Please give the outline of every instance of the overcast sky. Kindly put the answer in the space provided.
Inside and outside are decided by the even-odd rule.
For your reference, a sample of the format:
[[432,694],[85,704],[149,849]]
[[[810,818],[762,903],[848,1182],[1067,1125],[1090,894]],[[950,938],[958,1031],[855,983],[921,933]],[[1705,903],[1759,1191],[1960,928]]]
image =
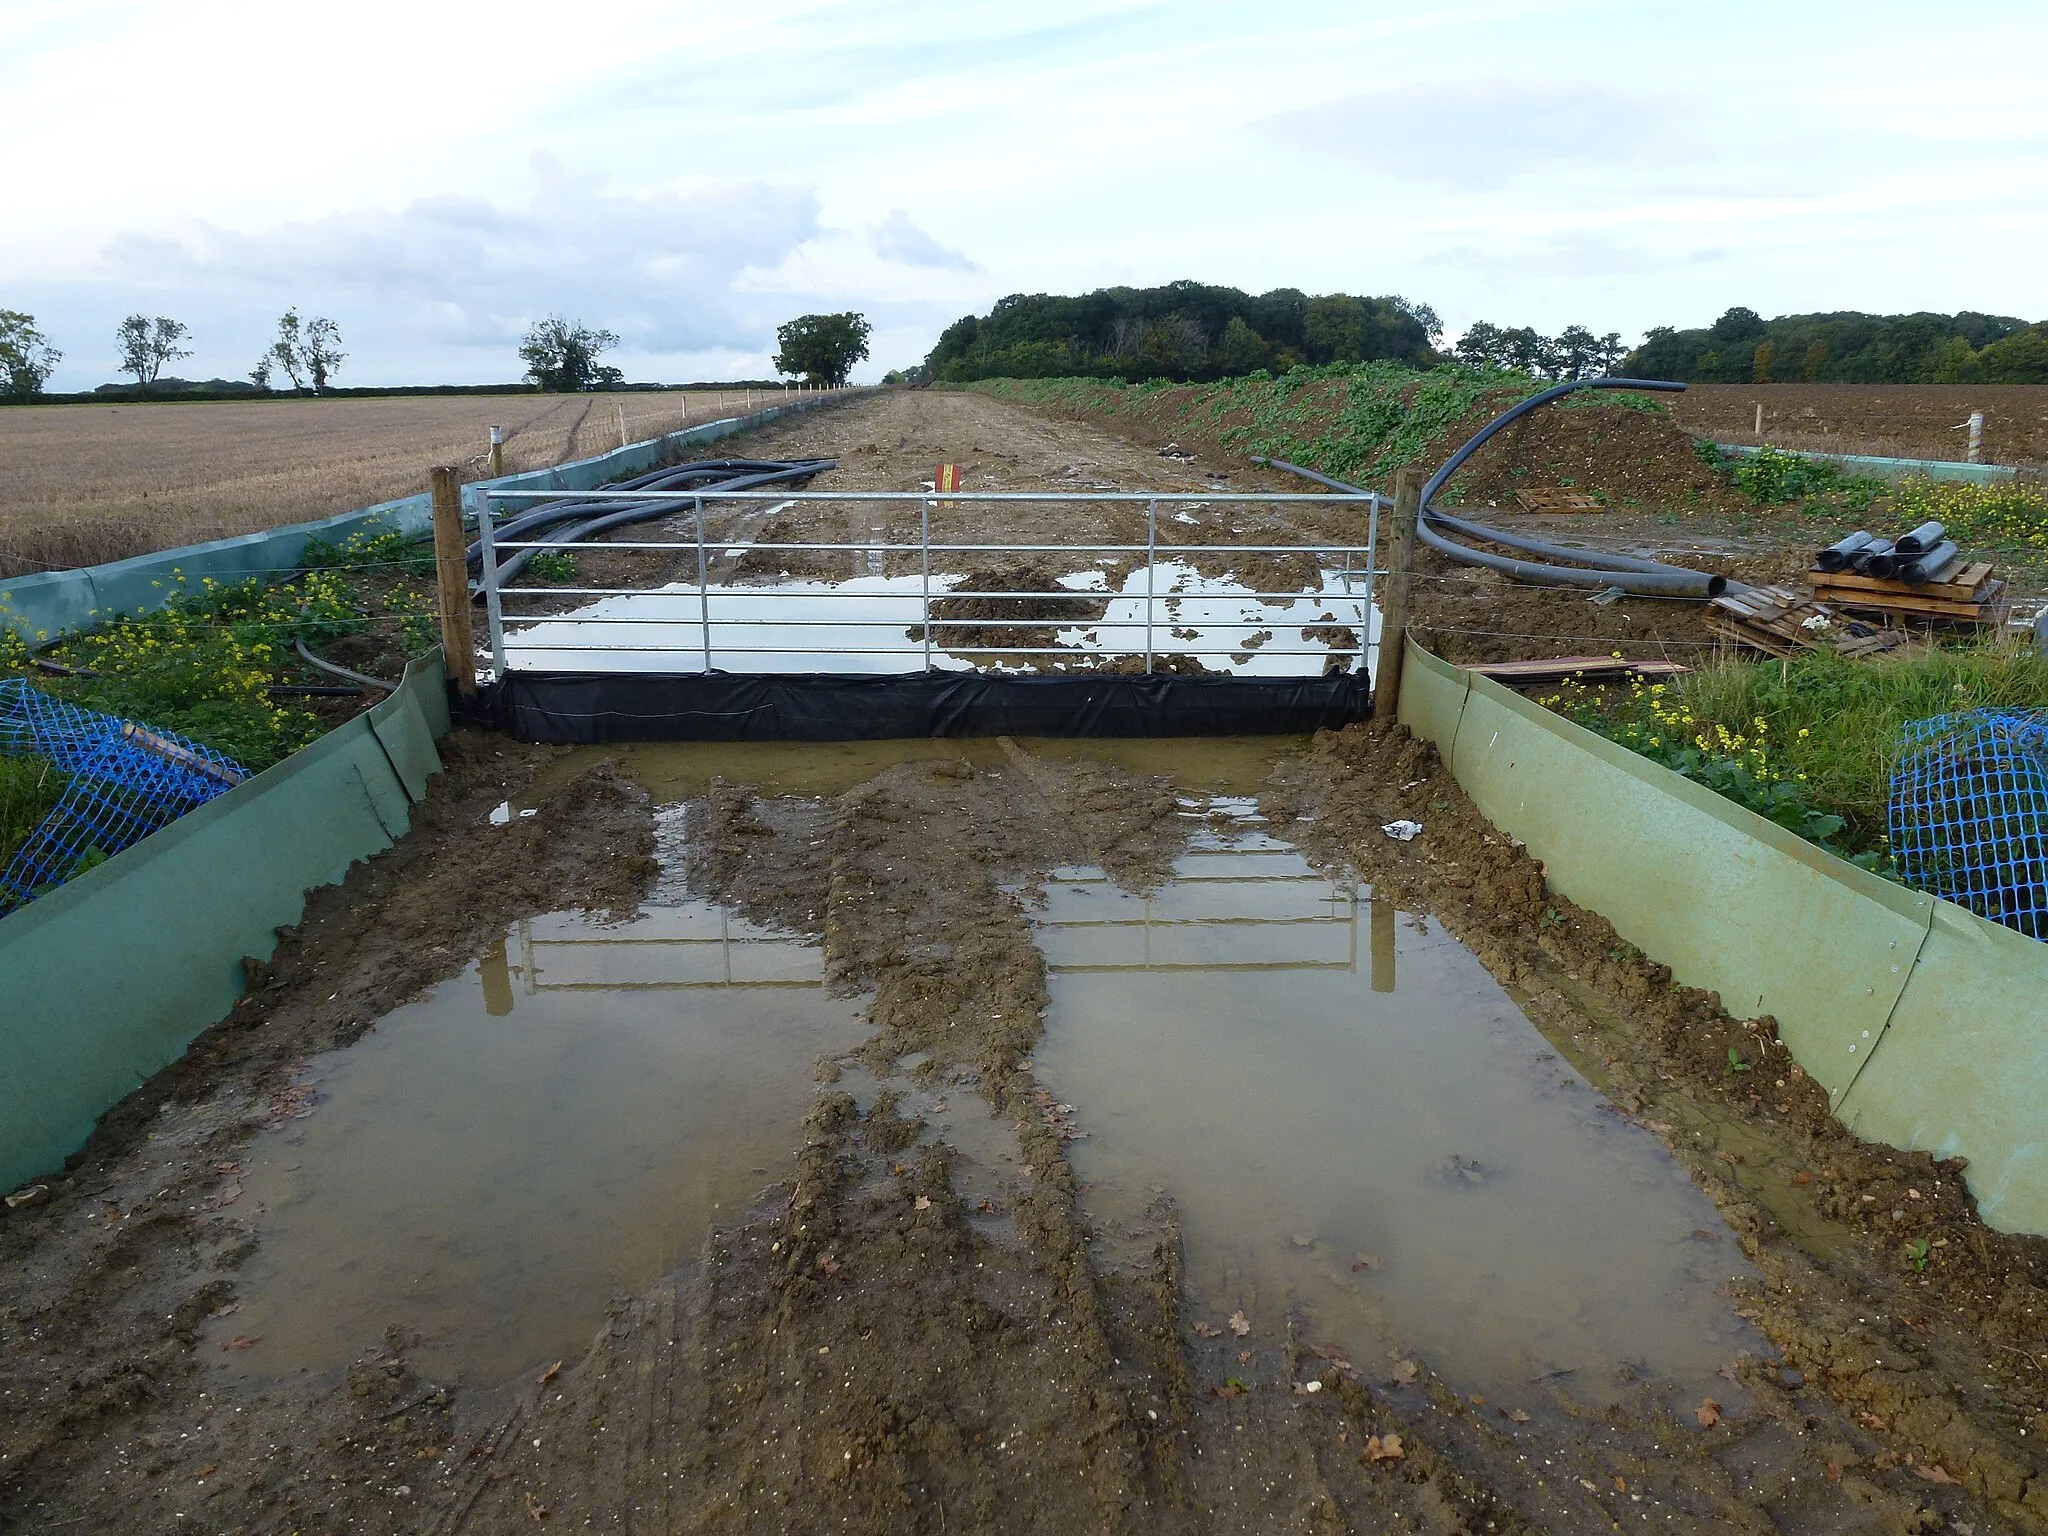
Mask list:
[[869,376],[920,360],[944,325],[1007,294],[1194,279],[1243,287],[1405,294],[1434,304],[1455,334],[1473,320],[1639,334],[1652,324],[1704,324],[1732,303],[1762,311],[1977,309],[2048,319],[2048,6],[2036,0],[1948,5],[1816,0],[1648,6],[1637,0],[1223,3],[605,0],[588,8],[522,0],[355,0],[332,6],[231,0],[0,0],[0,307],[30,310],[66,356],[51,388],[86,388],[115,376],[114,326],[135,310],[185,319],[194,335],[184,377],[246,375],[286,304],[336,319],[349,354],[341,383],[506,381],[525,326],[552,309],[619,332],[627,376],[671,380],[768,374],[776,324],[803,311],[861,309],[876,326]]

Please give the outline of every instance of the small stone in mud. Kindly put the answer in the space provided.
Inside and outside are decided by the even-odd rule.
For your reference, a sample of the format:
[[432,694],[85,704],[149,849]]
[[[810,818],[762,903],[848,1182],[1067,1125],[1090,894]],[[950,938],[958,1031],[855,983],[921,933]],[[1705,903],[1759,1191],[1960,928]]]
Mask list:
[[1290,1238],[1291,1244],[1296,1248],[1305,1250],[1313,1247],[1315,1240],[1311,1234],[1295,1233]]
[[1364,1253],[1359,1253],[1351,1265],[1352,1271],[1372,1271],[1384,1269],[1384,1261],[1375,1255]]

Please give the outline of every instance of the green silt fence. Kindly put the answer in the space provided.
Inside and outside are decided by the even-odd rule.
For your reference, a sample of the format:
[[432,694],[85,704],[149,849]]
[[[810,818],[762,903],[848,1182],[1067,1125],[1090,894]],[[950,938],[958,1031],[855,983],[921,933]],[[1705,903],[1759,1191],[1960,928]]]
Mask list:
[[52,1170],[86,1141],[99,1115],[182,1054],[194,1036],[229,1012],[243,991],[242,957],[269,958],[279,928],[299,921],[307,889],[341,880],[351,865],[391,846],[409,827],[410,811],[440,767],[435,741],[451,727],[439,652],[411,664],[399,691],[311,745],[0,922],[0,1190]]
[[1837,859],[1754,813],[1517,695],[1499,684],[1442,661],[1409,642],[1398,718],[1437,747],[1454,776],[1493,825],[1524,842],[1557,892],[1608,919],[1622,937],[1670,968],[1679,982],[1717,992],[1732,1014],[1773,1015],[1795,1060],[1823,1086],[1843,1123],[1868,1139],[1970,1160],[1965,1176],[1986,1221],[2003,1231],[2048,1233],[2048,946],[1936,898],[1905,889]]

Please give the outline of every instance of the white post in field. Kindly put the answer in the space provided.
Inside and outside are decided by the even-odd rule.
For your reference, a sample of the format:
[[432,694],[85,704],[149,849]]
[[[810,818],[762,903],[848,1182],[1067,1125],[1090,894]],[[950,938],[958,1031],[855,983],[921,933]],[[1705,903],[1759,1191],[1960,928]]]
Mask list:
[[1755,428],[1754,435],[1761,441],[1763,435],[1764,417],[1763,403],[1759,401],[1755,407]]
[[628,439],[626,422],[623,401],[615,402],[617,422],[620,440],[620,448],[628,446]]
[[1977,463],[1982,461],[1982,437],[1985,414],[1981,411],[1973,411],[1968,418],[1968,434],[1967,457],[1968,462]]

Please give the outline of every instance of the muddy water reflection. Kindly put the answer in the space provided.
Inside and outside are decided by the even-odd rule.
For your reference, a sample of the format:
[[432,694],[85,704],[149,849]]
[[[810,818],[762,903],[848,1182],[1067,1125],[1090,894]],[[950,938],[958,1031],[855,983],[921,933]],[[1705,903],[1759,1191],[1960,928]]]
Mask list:
[[1089,1135],[1069,1147],[1109,1261],[1150,1251],[1143,1208],[1161,1188],[1181,1203],[1195,1315],[1216,1323],[1241,1304],[1257,1328],[1252,1343],[1277,1343],[1289,1315],[1305,1322],[1304,1344],[1342,1344],[1369,1374],[1390,1348],[1413,1349],[1456,1385],[1512,1405],[1560,1382],[1579,1399],[1605,1399],[1634,1379],[1693,1395],[1754,1338],[1715,1291],[1742,1263],[1717,1213],[1651,1135],[1620,1118],[1549,1046],[1471,954],[1430,924],[1319,875],[1288,845],[1253,833],[1198,838],[1170,884],[1149,898],[1126,895],[1092,869],[1049,877],[1036,922],[1051,973],[1051,1008],[1036,1067]]
[[699,902],[649,910],[632,922],[607,926],[572,913],[523,921],[463,975],[382,1019],[372,1034],[311,1064],[314,1111],[253,1143],[243,1198],[261,1242],[237,1280],[242,1308],[216,1328],[262,1341],[241,1353],[206,1352],[232,1370],[259,1375],[333,1367],[357,1358],[394,1324],[427,1337],[411,1354],[430,1375],[485,1384],[584,1349],[611,1299],[694,1257],[707,1235],[785,1168],[813,1094],[812,1061],[864,1039],[861,1003],[825,994],[819,949]]

